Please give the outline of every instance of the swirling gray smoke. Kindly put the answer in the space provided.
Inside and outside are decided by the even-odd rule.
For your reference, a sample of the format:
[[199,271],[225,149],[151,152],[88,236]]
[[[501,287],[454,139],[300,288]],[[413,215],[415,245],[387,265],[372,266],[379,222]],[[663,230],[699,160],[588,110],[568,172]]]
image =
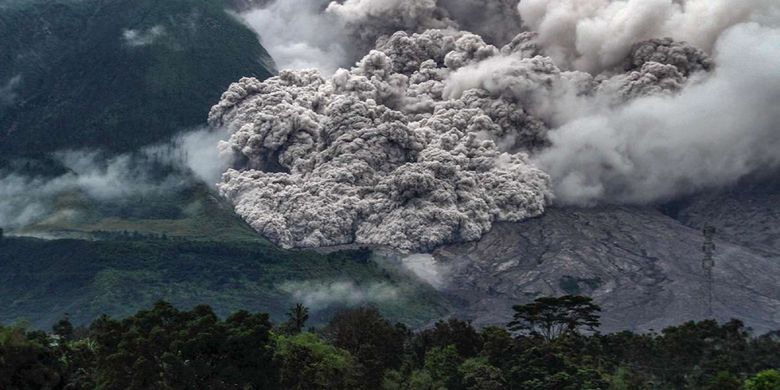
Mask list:
[[[301,61],[324,70],[282,70],[278,76],[263,82],[248,77],[231,86],[209,115],[210,125],[227,131],[231,138],[219,145],[221,153],[234,162],[218,185],[221,194],[233,202],[238,213],[257,230],[284,247],[317,247],[351,243],[389,246],[408,251],[426,251],[446,243],[479,239],[497,221],[517,221],[540,215],[551,202],[575,204],[656,202],[708,187],[731,184],[746,174],[778,166],[778,117],[771,106],[780,93],[780,41],[769,2],[752,0],[734,6],[731,13],[724,13],[727,1],[593,1],[587,4],[573,0],[480,2],[448,0],[390,1],[350,0],[311,5],[297,18],[278,1],[244,15],[251,25],[278,11],[291,22],[327,27],[261,38],[271,42],[271,54],[288,47],[315,48],[327,56],[327,38],[334,54],[329,60]],[[485,26],[465,17],[500,23],[486,38],[463,29]],[[333,69],[348,64],[355,54],[345,48],[372,49],[350,69]],[[698,44],[693,45],[664,37],[671,31]],[[723,16],[710,23],[693,23],[694,17]]]
[[[528,163],[525,153],[504,153],[492,139],[501,137],[503,129],[482,109],[480,97],[469,93],[459,99],[443,100],[441,96],[448,67],[438,67],[426,54],[449,45],[455,49],[443,61],[457,56],[456,64],[465,64],[480,56],[481,49],[473,50],[475,35],[434,31],[416,35],[397,34],[384,44],[394,56],[374,50],[350,71],[341,70],[327,81],[316,71],[282,71],[279,76],[264,82],[248,78],[233,85],[210,115],[210,124],[228,129],[233,135],[220,147],[237,162],[240,168],[228,170],[219,186],[221,193],[235,203],[236,209],[254,228],[284,246],[315,247],[350,243],[386,245],[406,250],[429,250],[445,242],[477,239],[491,228],[495,220],[517,221],[541,214],[550,197],[548,176]],[[418,70],[409,75],[393,71],[396,58],[408,67],[416,61]]]

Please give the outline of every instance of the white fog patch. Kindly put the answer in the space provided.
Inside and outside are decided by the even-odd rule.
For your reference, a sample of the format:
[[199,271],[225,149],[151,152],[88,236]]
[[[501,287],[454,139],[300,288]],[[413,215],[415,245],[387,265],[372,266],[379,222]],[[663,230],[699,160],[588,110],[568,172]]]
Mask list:
[[[177,191],[189,186],[196,180],[200,180],[213,187],[230,161],[223,159],[214,145],[225,135],[205,128],[179,134],[167,143],[146,147],[137,153],[107,157],[100,151],[64,151],[53,154],[53,158],[67,171],[63,174],[55,177],[36,175],[26,175],[12,170],[0,170],[0,228],[18,228],[53,218],[73,217],[73,210],[63,209],[56,200],[65,195],[85,196],[91,200],[104,202],[120,200],[140,196],[155,196]],[[161,175],[159,169],[167,170]]]
[[338,21],[321,14],[322,9],[326,4],[326,0],[286,0],[272,2],[264,7],[250,10],[240,15],[244,20],[259,36],[262,44],[270,54],[279,68],[298,70],[312,68],[320,69],[325,73],[332,74],[348,57],[347,50],[343,44],[347,38]]
[[401,263],[402,267],[413,274],[421,280],[438,289],[445,287],[448,276],[450,272],[450,267],[437,261],[433,255],[429,254],[413,254],[402,258]]
[[57,216],[54,212],[68,213],[68,210],[61,210],[56,203],[57,198],[64,195],[81,195],[96,201],[110,201],[136,196],[160,194],[180,189],[189,182],[184,174],[173,174],[162,177],[154,177],[150,160],[145,157],[127,155],[105,158],[100,153],[92,151],[69,151],[57,153],[54,157],[68,172],[56,177],[28,176],[12,172],[0,172],[0,227],[17,228]]
[[351,306],[374,303],[380,303],[397,299],[400,295],[399,289],[389,284],[381,282],[374,282],[363,285],[359,285],[351,281],[289,281],[279,286],[280,290],[291,295],[294,300],[314,309],[321,309],[333,305],[346,305]]
[[22,75],[17,75],[12,77],[7,81],[3,84],[0,84],[0,107],[7,106],[11,105],[15,103],[18,97],[17,89],[20,85],[22,80]]
[[123,31],[122,37],[126,45],[133,47],[138,47],[147,46],[153,44],[167,32],[164,27],[160,25],[157,25],[145,30],[127,29]]
[[[184,165],[200,180],[213,188],[220,179],[223,173],[231,164],[231,157],[220,153],[214,145],[224,141],[226,137],[224,131],[216,131],[206,128],[180,133],[169,143],[155,148],[165,156],[169,156],[169,163],[173,165]],[[173,154],[165,151],[171,149]]]

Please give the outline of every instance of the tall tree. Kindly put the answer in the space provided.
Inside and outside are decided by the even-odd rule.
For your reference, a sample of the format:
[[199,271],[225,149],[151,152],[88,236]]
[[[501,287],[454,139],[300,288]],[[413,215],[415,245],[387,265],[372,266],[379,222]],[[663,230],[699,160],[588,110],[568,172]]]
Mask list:
[[305,325],[309,318],[309,309],[302,304],[300,302],[290,309],[287,314],[288,318],[286,325],[288,331],[293,335],[301,333],[305,326]]
[[537,298],[533,303],[513,306],[515,312],[512,320],[507,327],[512,331],[540,335],[548,341],[552,340],[566,333],[577,333],[583,328],[594,332],[600,325],[600,307],[593,303],[590,297],[566,295],[561,297],[545,297]]
[[74,327],[69,320],[69,314],[66,313],[63,318],[58,321],[52,328],[53,334],[58,336],[62,342],[66,342],[72,340],[74,335]]
[[348,351],[360,365],[359,381],[362,388],[379,388],[386,370],[395,369],[400,367],[407,335],[407,331],[405,327],[394,325],[384,319],[376,308],[368,307],[343,310],[335,315],[324,330],[325,337],[337,347]]

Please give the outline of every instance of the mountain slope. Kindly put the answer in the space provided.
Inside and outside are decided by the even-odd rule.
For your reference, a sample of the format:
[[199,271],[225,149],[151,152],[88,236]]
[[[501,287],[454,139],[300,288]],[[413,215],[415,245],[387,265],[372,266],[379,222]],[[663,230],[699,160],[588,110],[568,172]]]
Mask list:
[[325,255],[307,251],[286,251],[258,242],[201,242],[156,239],[91,241],[79,240],[41,240],[26,238],[0,238],[0,295],[4,303],[0,308],[0,323],[7,324],[25,320],[35,327],[46,329],[67,313],[76,324],[89,323],[103,313],[118,317],[128,316],[162,298],[182,308],[208,303],[222,316],[241,309],[268,312],[280,322],[291,305],[302,301],[312,308],[313,324],[326,319],[332,311],[345,305],[374,304],[391,318],[417,326],[450,312],[449,305],[428,286],[414,281],[402,273],[374,262],[368,251],[344,251]]
[[244,76],[267,77],[273,72],[273,63],[253,32],[225,11],[226,4],[219,0],[125,0],[113,1],[91,0],[35,0],[5,2],[0,8],[0,101],[0,153],[5,157],[22,154],[33,155],[65,149],[97,148],[118,152],[132,151],[140,146],[164,140],[174,133],[203,124],[209,109],[230,83]]
[[780,254],[780,198],[780,175],[776,174],[774,178],[753,179],[749,181],[725,190],[717,191],[697,196],[680,204],[672,215],[686,225],[699,229],[708,226],[715,227],[720,237],[731,242],[771,255]]
[[[706,277],[701,265],[703,236],[699,230],[688,227],[652,208],[603,207],[594,209],[552,209],[540,218],[516,224],[500,224],[479,242],[445,247],[435,253],[438,260],[451,269],[450,282],[443,292],[463,300],[457,313],[483,324],[508,321],[512,304],[529,301],[538,296],[569,294],[591,295],[603,308],[603,330],[635,329],[640,330],[658,329],[687,320],[711,317],[707,310]],[[716,242],[712,316],[722,320],[739,317],[758,330],[780,329],[780,285],[776,282],[780,271],[780,255],[761,252],[718,238]]]

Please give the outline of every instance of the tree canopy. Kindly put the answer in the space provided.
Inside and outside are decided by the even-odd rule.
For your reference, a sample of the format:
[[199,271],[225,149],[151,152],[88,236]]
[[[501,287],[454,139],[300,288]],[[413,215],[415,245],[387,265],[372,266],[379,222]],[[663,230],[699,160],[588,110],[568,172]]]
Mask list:
[[561,297],[545,297],[537,298],[533,303],[522,305],[517,305],[513,307],[515,313],[513,319],[508,325],[509,329],[516,332],[526,332],[533,335],[540,335],[549,341],[567,333],[577,333],[581,329],[594,331],[600,326],[599,313],[601,309],[595,304],[590,297],[566,295]]
[[[387,321],[375,307],[346,308],[335,313],[326,327],[303,329],[308,308],[300,304],[290,308],[288,320],[275,326],[266,314],[240,311],[221,319],[205,304],[183,311],[163,301],[122,320],[102,315],[87,328],[74,327],[66,316],[49,332],[29,330],[22,325],[0,326],[0,389],[194,389],[318,389],[507,390],[514,389],[551,390],[609,389],[780,390],[780,331],[755,337],[738,319],[723,323],[712,321],[689,322],[654,333],[623,332],[611,334],[579,331],[595,327],[599,313],[593,302],[580,296],[538,300],[515,311],[523,325],[508,328],[495,326],[477,329],[470,322],[453,319],[442,321],[418,331]],[[549,321],[553,330],[546,334]]]

